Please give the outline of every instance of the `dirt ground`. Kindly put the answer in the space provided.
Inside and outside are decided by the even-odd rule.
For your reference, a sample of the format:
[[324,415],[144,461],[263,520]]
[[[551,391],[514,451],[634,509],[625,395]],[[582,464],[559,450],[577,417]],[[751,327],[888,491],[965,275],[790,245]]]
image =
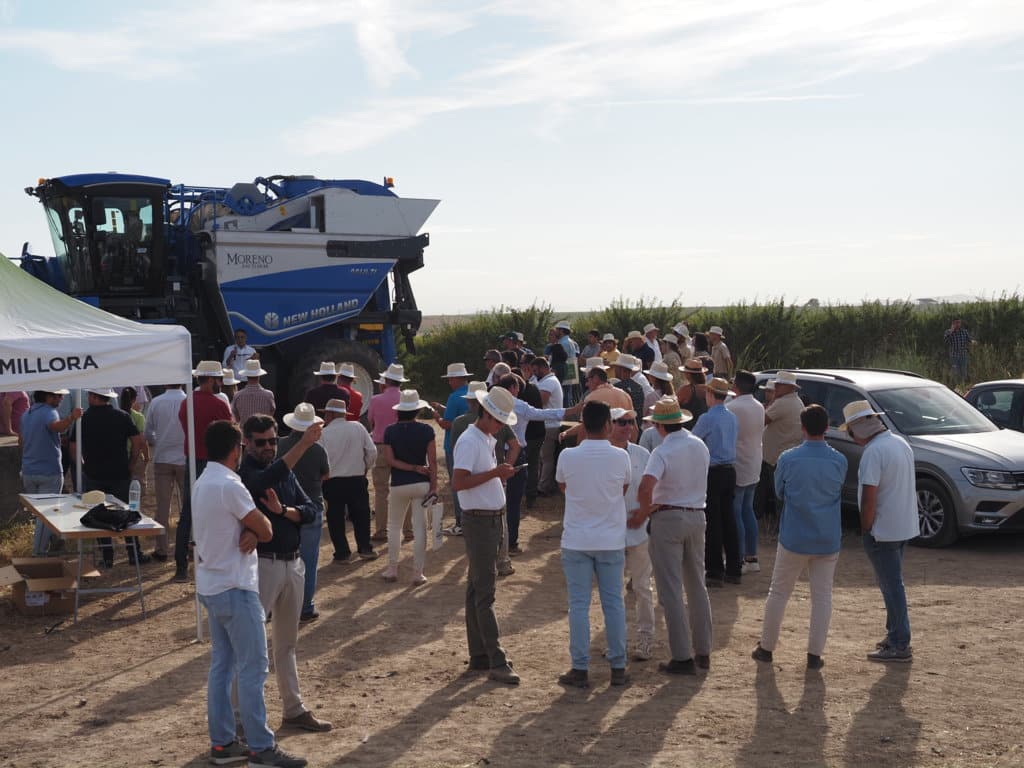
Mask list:
[[[389,586],[380,579],[385,559],[352,565],[332,565],[330,540],[324,530],[317,602],[322,617],[299,631],[300,677],[307,706],[336,725],[330,734],[279,733],[281,744],[319,766],[779,766],[1024,766],[1024,671],[1020,662],[1024,598],[1024,536],[977,538],[942,551],[909,549],[905,566],[914,635],[914,664],[886,666],[869,663],[864,655],[885,632],[882,601],[856,537],[847,536],[837,572],[831,633],[821,674],[804,673],[809,604],[805,581],[791,599],[775,664],[759,665],[748,657],[758,638],[775,545],[762,535],[762,574],[745,576],[743,585],[712,591],[715,637],[711,671],[696,678],[669,679],[655,667],[669,653],[660,614],[656,660],[631,664],[632,685],[609,688],[600,609],[594,596],[592,689],[564,691],[555,678],[569,667],[565,590],[559,561],[560,501],[542,499],[523,522],[516,574],[499,581],[497,605],[504,643],[524,682],[512,689],[468,673],[463,618],[465,559],[462,539],[449,538],[439,552],[428,552],[427,586],[410,588],[411,548],[403,547],[402,581]],[[14,613],[6,589],[0,600],[0,766],[201,766],[209,753],[204,704],[209,645],[196,643],[193,586],[172,583],[173,563],[145,565],[147,618],[142,620],[135,596],[108,596],[86,602],[77,625],[47,617],[26,619]],[[280,723],[280,705],[273,673],[265,690],[271,725]],[[100,582],[128,582],[122,549],[116,567]]]

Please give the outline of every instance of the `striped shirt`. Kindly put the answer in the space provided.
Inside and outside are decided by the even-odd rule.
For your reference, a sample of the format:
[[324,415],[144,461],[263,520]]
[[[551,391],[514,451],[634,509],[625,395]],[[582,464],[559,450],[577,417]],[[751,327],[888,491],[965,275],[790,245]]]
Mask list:
[[247,419],[255,415],[266,415],[274,417],[276,409],[275,398],[273,392],[261,386],[258,382],[248,384],[237,392],[231,404],[233,415],[239,425],[244,425]]

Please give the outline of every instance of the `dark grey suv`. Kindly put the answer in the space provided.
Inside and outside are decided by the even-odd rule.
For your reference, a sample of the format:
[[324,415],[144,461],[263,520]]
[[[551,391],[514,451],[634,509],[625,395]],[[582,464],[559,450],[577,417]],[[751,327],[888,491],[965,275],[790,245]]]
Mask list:
[[[937,548],[952,543],[959,536],[985,531],[1024,531],[1024,434],[1001,429],[946,386],[910,373],[869,369],[816,369],[796,371],[803,400],[824,405],[831,421],[826,440],[848,458],[848,473],[844,490],[844,503],[856,506],[858,466],[862,449],[838,426],[843,422],[842,409],[850,401],[867,399],[883,416],[891,430],[907,439],[914,452],[917,474],[918,504],[921,534],[916,543]],[[775,370],[758,373],[760,382],[773,377]]]

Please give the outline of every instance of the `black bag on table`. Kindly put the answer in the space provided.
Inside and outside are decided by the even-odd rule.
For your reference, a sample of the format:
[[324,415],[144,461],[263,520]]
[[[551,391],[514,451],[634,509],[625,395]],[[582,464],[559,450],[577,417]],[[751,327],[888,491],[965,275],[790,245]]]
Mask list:
[[142,515],[137,511],[101,503],[88,510],[86,514],[79,520],[82,525],[92,528],[120,532],[141,521]]

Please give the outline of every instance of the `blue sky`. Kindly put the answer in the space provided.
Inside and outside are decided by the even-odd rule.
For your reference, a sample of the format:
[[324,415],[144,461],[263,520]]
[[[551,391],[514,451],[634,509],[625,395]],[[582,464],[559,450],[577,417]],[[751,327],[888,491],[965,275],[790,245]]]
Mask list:
[[41,177],[110,170],[162,176],[181,183],[224,186],[276,173],[310,173],[330,178],[395,178],[399,195],[443,200],[425,228],[431,235],[426,268],[413,277],[419,304],[430,315],[541,301],[572,310],[599,307],[620,296],[713,305],[782,296],[794,302],[998,293],[1019,290],[1024,236],[1024,4],[1013,0],[932,0],[761,2],[750,0],[445,2],[208,0],[201,4],[35,3],[0,0],[0,93],[7,108],[0,129],[4,154],[0,187],[0,251],[14,257],[27,239],[37,252],[52,252],[41,208],[21,190]]

